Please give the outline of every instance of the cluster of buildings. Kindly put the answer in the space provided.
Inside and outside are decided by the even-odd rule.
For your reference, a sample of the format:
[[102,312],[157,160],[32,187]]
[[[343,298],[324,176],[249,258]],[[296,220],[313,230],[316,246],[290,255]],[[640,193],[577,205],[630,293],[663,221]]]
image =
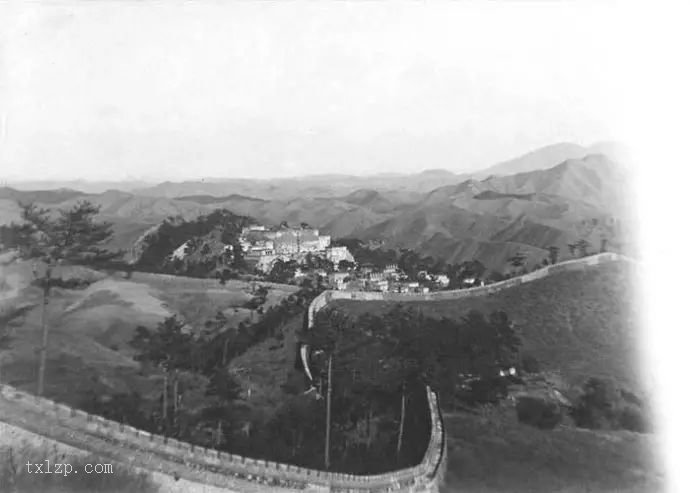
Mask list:
[[[316,276],[327,282],[329,289],[353,291],[368,291],[406,293],[426,293],[432,290],[442,290],[449,288],[450,280],[448,275],[424,271],[416,272],[413,279],[393,263],[382,268],[368,264],[358,265],[346,246],[331,246],[331,237],[327,235],[320,235],[318,229],[308,227],[292,228],[284,225],[272,228],[262,225],[253,225],[242,229],[238,242],[243,252],[244,260],[257,270],[266,274],[270,273],[277,261],[295,261],[298,265],[294,273],[295,280],[309,276]],[[177,248],[170,256],[174,259],[183,259],[188,249],[194,247],[194,240],[189,240]],[[461,287],[470,287],[484,282],[467,276],[461,283]],[[224,255],[233,256],[232,246],[224,245]],[[340,265],[345,260],[348,264]]]
[[331,237],[327,235],[320,235],[318,229],[310,228],[291,228],[287,227],[271,228],[261,225],[256,225],[243,228],[239,241],[246,261],[255,264],[256,268],[265,273],[269,273],[277,260],[302,262],[308,254],[326,259],[336,266],[342,261],[354,262],[354,258],[346,247],[337,247],[331,246]]
[[411,279],[395,265],[391,264],[381,270],[370,266],[366,266],[346,272],[336,272],[329,275],[329,284],[332,289],[352,291],[371,291],[405,293],[426,293],[433,289],[446,289],[450,282],[448,276],[441,274],[430,274],[423,271],[419,273],[417,280]]

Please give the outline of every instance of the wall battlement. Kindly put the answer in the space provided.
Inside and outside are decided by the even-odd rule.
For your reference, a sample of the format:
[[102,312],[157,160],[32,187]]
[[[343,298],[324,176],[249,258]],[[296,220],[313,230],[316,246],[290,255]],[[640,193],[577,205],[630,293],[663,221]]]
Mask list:
[[[0,420],[8,423],[11,427],[0,427],[0,431],[12,428],[39,434],[48,439],[77,447],[87,452],[108,457],[133,467],[159,475],[175,476],[188,481],[185,491],[192,491],[191,484],[201,485],[198,491],[217,491],[307,491],[369,493],[388,491],[437,493],[446,469],[446,440],[437,395],[428,387],[427,392],[431,422],[430,440],[422,461],[416,466],[383,474],[364,476],[315,470],[216,451],[147,432],[46,399],[22,392],[9,385],[0,385]],[[590,265],[625,259],[615,253],[606,253],[549,266],[529,274],[487,286],[467,289],[419,294],[327,291],[314,298],[308,309],[308,324],[312,328],[315,314],[333,300],[350,299],[361,301],[407,301],[453,299],[488,294],[558,272],[582,269]],[[107,451],[105,445],[120,451],[119,458]]]
[[[51,437],[51,432],[59,426],[70,430],[74,441],[86,445],[81,447],[92,453],[100,454],[98,439],[144,454],[145,459],[135,464],[138,468],[198,480],[201,474],[204,483],[219,487],[227,487],[233,491],[243,491],[241,483],[264,485],[272,489],[287,491],[318,489],[322,491],[369,493],[375,491],[438,491],[431,487],[434,483],[434,473],[445,456],[443,446],[444,439],[439,407],[435,393],[427,388],[432,427],[429,444],[421,463],[413,467],[389,473],[364,476],[315,470],[274,462],[249,458],[196,446],[170,438],[150,433],[39,397],[19,391],[9,385],[1,385],[0,390],[0,409],[7,402],[24,414],[41,417],[41,422],[33,426],[36,432],[59,441],[59,437]],[[26,427],[28,423],[13,423],[4,412],[0,419],[15,426]]]
[[587,257],[575,259],[548,266],[527,274],[509,279],[485,286],[462,289],[419,293],[370,292],[364,291],[337,291],[333,290],[325,291],[314,299],[308,309],[308,325],[313,326],[315,314],[329,303],[336,300],[375,301],[392,301],[396,302],[417,301],[431,301],[453,299],[461,299],[467,297],[487,295],[508,288],[543,278],[554,273],[584,269],[589,266],[621,260],[631,260],[626,257],[615,253],[603,253]]

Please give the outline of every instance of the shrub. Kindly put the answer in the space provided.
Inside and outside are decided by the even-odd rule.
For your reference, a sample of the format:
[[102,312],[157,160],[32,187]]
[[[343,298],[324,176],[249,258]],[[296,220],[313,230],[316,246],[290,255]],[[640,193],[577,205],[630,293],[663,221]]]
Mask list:
[[562,414],[560,406],[554,402],[548,401],[542,398],[527,396],[519,398],[516,405],[517,417],[520,422],[542,429],[552,429],[562,421]]
[[479,404],[497,404],[499,400],[507,396],[507,384],[504,378],[483,378],[471,382],[469,386],[469,392],[464,395],[461,399],[472,405]]
[[650,428],[649,420],[645,414],[642,402],[634,393],[624,390],[617,389],[612,382],[591,377],[584,386],[582,395],[573,408],[571,414],[577,426],[593,429],[624,429],[636,432],[648,432]]
[[649,424],[641,409],[635,406],[625,406],[618,412],[618,427],[631,431],[643,433],[649,431]]
[[524,355],[522,358],[521,365],[524,372],[532,374],[539,373],[541,369],[539,362],[534,356],[530,355]]

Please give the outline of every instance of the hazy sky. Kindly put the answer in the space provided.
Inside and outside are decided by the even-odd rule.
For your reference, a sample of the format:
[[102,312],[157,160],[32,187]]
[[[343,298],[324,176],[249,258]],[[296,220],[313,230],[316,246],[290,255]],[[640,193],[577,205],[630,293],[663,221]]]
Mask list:
[[176,179],[204,177],[262,177],[335,172],[365,173],[443,168],[458,171],[480,168],[556,141],[571,141],[584,144],[615,138],[611,125],[619,105],[617,54],[621,44],[614,30],[621,12],[608,4],[581,2],[509,2],[402,4],[363,2],[297,3],[91,2],[0,4],[0,179]]

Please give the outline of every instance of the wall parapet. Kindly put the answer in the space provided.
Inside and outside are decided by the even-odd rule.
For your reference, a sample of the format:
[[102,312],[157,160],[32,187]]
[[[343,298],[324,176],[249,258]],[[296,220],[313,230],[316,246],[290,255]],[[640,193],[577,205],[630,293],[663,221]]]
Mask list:
[[[445,455],[442,447],[444,436],[435,393],[427,387],[427,394],[432,425],[429,444],[423,459],[418,465],[405,469],[377,475],[359,475],[330,472],[240,456],[206,448],[148,432],[94,415],[51,400],[26,393],[8,385],[0,385],[0,397],[25,409],[41,415],[45,419],[40,426],[44,430],[52,430],[51,422],[58,422],[83,435],[84,441],[88,444],[88,437],[93,436],[150,454],[152,458],[158,457],[177,464],[176,472],[183,478],[186,472],[206,471],[251,482],[294,490],[302,490],[317,486],[329,491],[370,493],[374,491],[412,491],[412,487],[427,483],[427,475],[438,467]],[[90,451],[98,454],[98,449]]]
[[403,293],[356,291],[340,291],[332,290],[323,292],[313,300],[308,309],[308,315],[309,327],[313,325],[315,314],[325,306],[332,301],[339,300],[371,301],[391,301],[395,302],[418,301],[432,301],[454,299],[461,299],[466,297],[481,296],[543,278],[555,273],[568,271],[581,270],[589,266],[623,260],[632,260],[619,254],[611,252],[607,252],[585,257],[566,261],[544,267],[533,272],[484,286],[470,288],[440,291],[435,291],[427,293]]
[[[402,293],[328,290],[321,293],[312,301],[308,308],[308,328],[313,327],[316,313],[334,300],[377,301],[392,301],[396,302],[417,301],[431,301],[463,298],[486,295],[540,279],[559,272],[582,270],[589,266],[610,262],[630,259],[619,254],[611,252],[607,252],[585,257],[566,261],[544,267],[533,272],[485,286],[471,288],[423,293]],[[426,453],[421,463],[410,470],[404,470],[388,475],[391,479],[395,477],[399,481],[405,477],[410,477],[422,483],[426,482],[434,491],[442,483],[446,466],[446,438],[443,426],[442,417],[436,394],[428,387],[428,398],[432,422],[432,431]]]
[[[443,479],[447,459],[445,434],[437,394],[427,386],[427,397],[431,420],[430,438],[422,462],[409,468],[377,475],[358,475],[329,472],[245,457],[209,449],[137,429],[125,424],[105,419],[54,401],[26,393],[8,385],[0,385],[0,403],[4,400],[46,418],[40,425],[43,431],[52,429],[51,423],[65,425],[88,441],[89,436],[116,442],[122,446],[144,451],[151,457],[159,457],[176,463],[176,471],[181,477],[192,476],[200,470],[209,472],[220,478],[238,478],[245,481],[296,491],[308,490],[314,488],[332,492],[369,493],[384,491],[437,491]],[[420,294],[326,291],[315,298],[308,308],[308,324],[312,328],[315,314],[332,301],[346,299],[361,301],[405,301],[450,299],[487,294],[541,278],[557,272],[581,269],[589,265],[627,259],[615,253],[605,253],[552,265],[526,275],[482,287]],[[221,486],[226,486],[219,480],[214,481]],[[99,450],[89,450],[97,455]],[[49,430],[45,435],[51,439]]]

